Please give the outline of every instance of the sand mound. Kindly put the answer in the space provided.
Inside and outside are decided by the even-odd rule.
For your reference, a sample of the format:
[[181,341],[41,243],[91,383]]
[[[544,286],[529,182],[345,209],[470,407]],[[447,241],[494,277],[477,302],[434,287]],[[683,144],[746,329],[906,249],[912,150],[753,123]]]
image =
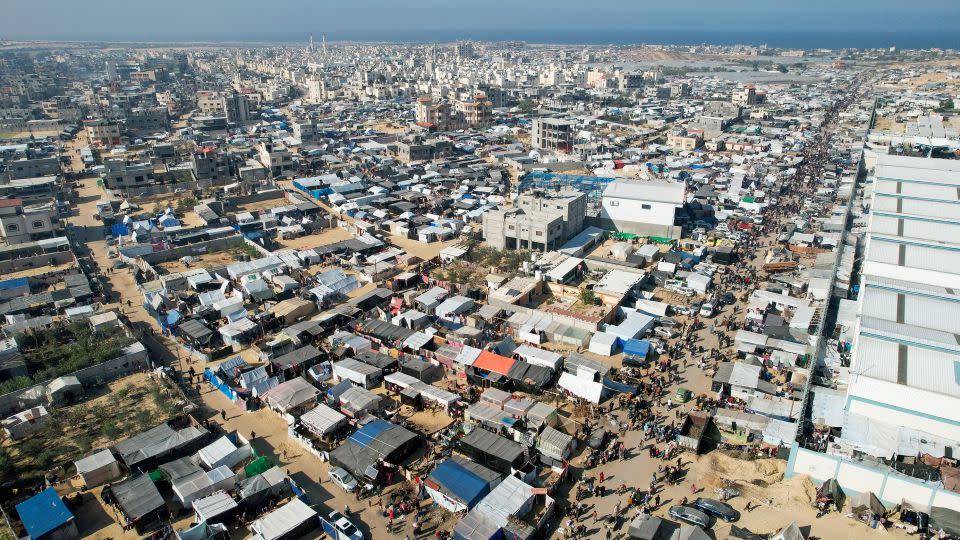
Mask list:
[[809,509],[816,495],[816,488],[807,476],[797,476],[784,480],[786,461],[775,459],[766,459],[756,460],[740,459],[717,452],[713,452],[699,461],[694,467],[700,471],[698,484],[704,488],[703,496],[710,497],[715,495],[714,490],[731,484],[741,491],[741,498],[782,510],[792,510]]

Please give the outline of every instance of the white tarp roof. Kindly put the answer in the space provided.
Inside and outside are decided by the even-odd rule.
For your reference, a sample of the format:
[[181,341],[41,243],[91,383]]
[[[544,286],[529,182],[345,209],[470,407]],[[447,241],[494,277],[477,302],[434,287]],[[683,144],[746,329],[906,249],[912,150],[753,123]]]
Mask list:
[[89,456],[82,458],[74,463],[79,474],[85,474],[109,465],[117,461],[109,449],[103,449]]
[[208,468],[212,469],[224,464],[230,466],[234,463],[223,463],[222,461],[233,453],[237,448],[235,444],[225,435],[224,435],[209,445],[199,450],[198,455],[202,463]]
[[603,384],[592,380],[592,378],[579,377],[568,372],[561,373],[561,375],[557,384],[561,388],[570,392],[576,396],[587,400],[593,403],[599,403],[601,399],[603,391]]
[[289,533],[305,522],[316,517],[317,513],[298,498],[293,498],[288,503],[265,516],[253,522],[250,527],[258,540],[274,540]]
[[303,414],[300,419],[303,425],[315,433],[321,435],[325,435],[334,430],[346,420],[346,416],[321,403],[313,409]]

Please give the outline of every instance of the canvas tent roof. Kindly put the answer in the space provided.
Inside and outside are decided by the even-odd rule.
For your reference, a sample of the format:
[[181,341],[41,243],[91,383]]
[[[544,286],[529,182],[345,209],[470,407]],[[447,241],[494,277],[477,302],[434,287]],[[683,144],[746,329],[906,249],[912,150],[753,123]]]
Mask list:
[[159,492],[148,474],[142,474],[138,476],[112,485],[111,492],[129,521],[133,522],[163,507],[165,503]]
[[661,529],[664,523],[663,519],[653,515],[644,513],[639,513],[630,523],[628,529],[628,534],[629,538],[633,538],[641,540],[658,540]]
[[320,391],[300,376],[280,384],[276,387],[271,389],[264,394],[266,401],[272,406],[285,411],[314,399],[319,395]]
[[796,522],[792,522],[779,533],[772,537],[771,540],[805,540],[805,536],[804,536]]
[[537,441],[537,449],[546,456],[556,460],[562,460],[567,458],[573,437],[549,426],[545,426],[543,430],[540,434]]
[[192,505],[196,513],[204,520],[209,520],[218,516],[236,509],[238,505],[234,499],[224,491],[217,491],[205,497],[193,501]]
[[303,414],[300,418],[301,423],[311,431],[322,436],[335,429],[346,420],[346,416],[321,403],[313,409]]
[[103,449],[79,460],[75,462],[75,466],[79,474],[86,474],[111,464],[117,460],[108,449]]
[[461,445],[470,447],[483,452],[489,455],[492,455],[511,463],[524,453],[522,446],[515,442],[500,436],[484,429],[475,429],[460,439]]
[[160,465],[159,469],[164,476],[168,481],[173,482],[179,479],[203,470],[198,464],[194,463],[191,456],[186,456],[179,459],[168,462]]
[[460,500],[468,507],[472,507],[484,496],[490,491],[490,484],[500,479],[499,474],[483,466],[458,456],[454,456],[438,465],[430,474],[429,479],[438,484],[442,491]]
[[882,515],[886,509],[873,492],[868,491],[855,493],[850,496],[847,503],[852,511],[859,512],[869,511],[877,515]]
[[712,537],[705,532],[701,527],[697,526],[684,524],[678,529],[676,529],[671,537],[671,540],[712,540]]
[[271,540],[283,537],[293,531],[302,524],[312,519],[316,519],[317,513],[298,498],[293,498],[289,502],[251,524],[251,530],[257,534],[256,539]]
[[163,455],[177,448],[185,446],[193,441],[205,436],[209,433],[205,428],[192,426],[179,430],[173,430],[168,424],[162,424],[147,431],[129,438],[115,445],[115,448],[128,468],[152,458]]

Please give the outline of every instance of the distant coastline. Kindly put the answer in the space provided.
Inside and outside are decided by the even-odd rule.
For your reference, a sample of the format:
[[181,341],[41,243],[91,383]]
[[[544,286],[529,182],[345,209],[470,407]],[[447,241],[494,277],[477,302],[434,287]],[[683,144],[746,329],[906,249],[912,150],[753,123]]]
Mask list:
[[[532,44],[581,45],[752,45],[765,45],[775,48],[804,49],[880,48],[921,49],[931,48],[960,49],[960,31],[887,31],[865,32],[829,31],[775,31],[671,30],[667,29],[647,30],[535,30],[527,31],[515,29],[495,30],[411,30],[399,29],[360,31],[339,31],[335,28],[318,28],[314,32],[315,37],[326,31],[329,41],[413,43],[451,42],[460,40],[491,41],[522,41]],[[95,39],[88,36],[36,36],[35,41],[76,41],[158,43],[278,43],[306,43],[308,32],[280,32],[265,32],[237,34],[215,33],[204,35],[154,35],[144,34]],[[15,36],[3,36],[14,41]]]

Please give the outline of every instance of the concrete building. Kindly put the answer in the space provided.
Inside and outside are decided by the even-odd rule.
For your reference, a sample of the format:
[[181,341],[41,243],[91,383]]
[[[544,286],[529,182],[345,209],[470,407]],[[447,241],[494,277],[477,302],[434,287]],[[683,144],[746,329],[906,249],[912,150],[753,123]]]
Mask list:
[[231,169],[229,156],[214,149],[204,149],[204,151],[198,152],[194,152],[191,156],[191,161],[195,177],[199,180],[204,181],[211,181],[213,185],[221,185],[227,183],[231,178]]
[[138,132],[147,134],[151,133],[168,131],[170,126],[167,109],[164,107],[138,107],[132,109],[126,118],[126,129],[129,131]]
[[576,121],[557,118],[537,118],[533,120],[531,142],[534,147],[543,149],[570,153],[574,146],[576,130]]
[[568,192],[558,195],[552,196],[541,193],[521,195],[517,201],[517,206],[511,209],[490,211],[483,214],[483,235],[488,244],[498,249],[515,249],[541,251],[548,251],[557,249],[582,230],[586,207],[586,194]]
[[282,144],[270,142],[262,142],[257,145],[257,149],[259,160],[270,172],[270,177],[278,177],[290,173],[293,168],[293,154]]
[[702,130],[688,130],[683,128],[679,128],[670,132],[667,136],[667,145],[675,149],[685,151],[691,151],[702,146],[703,142]]
[[405,162],[416,161],[426,161],[449,155],[453,152],[453,143],[447,139],[428,139],[418,136],[399,141],[395,145],[391,145],[398,158]]
[[104,171],[100,173],[104,181],[104,185],[109,189],[120,189],[141,187],[155,183],[154,169],[150,162],[136,162],[123,159],[108,159],[104,161]]
[[748,84],[733,92],[731,101],[734,104],[742,106],[747,106],[754,105],[758,103],[756,87],[752,84]]
[[84,128],[91,143],[98,143],[105,146],[119,145],[122,144],[121,135],[121,131],[119,123],[102,119],[96,119],[92,120],[83,120]]
[[685,201],[685,184],[676,182],[616,180],[607,185],[603,192],[600,212],[597,218],[597,226],[627,233],[677,239],[681,234],[681,227],[675,224],[676,210],[682,207]]
[[424,127],[433,128],[440,131],[443,131],[449,128],[451,117],[451,111],[450,104],[446,102],[434,102],[433,98],[427,96],[418,98],[415,112],[416,114],[416,123]]
[[18,244],[54,237],[60,229],[56,205],[52,202],[29,206],[25,206],[21,200],[15,199],[0,199],[0,234],[6,244]]
[[27,178],[4,179],[0,180],[0,197],[5,198],[16,198],[21,200],[26,204],[30,204],[53,201],[56,197],[59,190],[58,176],[52,175],[43,177]]
[[247,96],[236,91],[227,94],[222,97],[223,105],[223,110],[227,118],[228,123],[235,124],[242,124],[247,122],[251,119],[250,104]]
[[492,119],[492,104],[483,92],[476,92],[471,99],[463,100],[457,102],[457,112],[465,126],[473,128],[490,126]]
[[60,174],[60,162],[56,153],[48,152],[35,145],[27,143],[8,145],[0,145],[0,179],[23,179]]
[[202,116],[225,116],[224,101],[220,93],[213,91],[199,91],[197,94],[197,106]]

